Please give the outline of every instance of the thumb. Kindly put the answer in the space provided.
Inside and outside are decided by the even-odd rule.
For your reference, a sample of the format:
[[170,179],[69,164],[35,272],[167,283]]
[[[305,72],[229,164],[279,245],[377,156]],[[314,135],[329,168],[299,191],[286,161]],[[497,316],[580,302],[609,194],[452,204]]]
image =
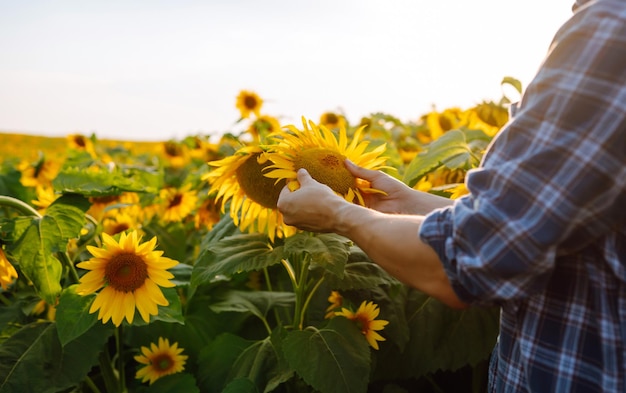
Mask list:
[[304,185],[310,182],[315,180],[313,179],[305,168],[299,168],[297,172],[297,179],[300,184],[300,185]]

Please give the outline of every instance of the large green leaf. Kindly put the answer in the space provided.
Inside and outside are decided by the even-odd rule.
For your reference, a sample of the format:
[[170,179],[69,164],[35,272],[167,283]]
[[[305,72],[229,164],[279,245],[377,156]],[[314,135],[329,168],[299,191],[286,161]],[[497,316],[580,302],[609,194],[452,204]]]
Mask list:
[[[279,384],[288,380],[294,374],[282,361],[277,349],[273,342],[277,341],[273,335],[263,340],[257,341],[246,340],[238,336],[227,333],[219,336],[208,346],[202,351],[199,361],[199,368],[211,372],[202,373],[199,379],[199,385],[203,391],[212,392],[222,392],[227,385],[233,391],[234,386],[240,386],[238,380],[246,379],[253,382],[259,392],[269,392],[275,389]],[[246,389],[250,388],[249,383],[245,383]]]
[[410,339],[402,353],[389,346],[387,356],[394,362],[379,362],[380,372],[388,378],[417,378],[440,370],[454,371],[466,366],[473,366],[488,358],[494,347],[498,333],[499,321],[499,308],[471,308],[463,310],[455,310],[432,298],[416,290],[409,289],[405,307],[406,318],[410,331]]
[[64,346],[71,341],[83,334],[98,322],[97,313],[90,314],[89,309],[95,296],[81,296],[76,293],[76,289],[77,285],[73,285],[62,291],[56,311],[57,331],[61,345]]
[[108,340],[112,331],[102,325],[96,325],[84,334],[63,347],[59,341],[55,323],[47,322],[37,322],[24,327],[0,345],[0,393],[55,393],[78,385],[97,362],[104,343]]
[[263,320],[265,320],[269,311],[274,307],[288,307],[293,305],[295,301],[295,294],[291,292],[252,291],[244,291],[232,290],[226,292],[220,300],[210,305],[210,309],[217,313],[224,312],[249,312]]
[[377,264],[370,262],[352,262],[345,265],[343,277],[331,276],[327,276],[326,282],[328,286],[334,289],[339,290],[364,289],[382,285],[392,285],[398,283],[397,279],[392,277]]
[[470,147],[467,142],[465,133],[459,130],[452,130],[447,132],[428,146],[426,151],[419,154],[410,162],[404,173],[403,182],[412,187],[425,175],[443,165],[451,169],[461,168],[466,166],[470,166],[476,159],[473,155]]
[[67,192],[77,193],[88,196],[95,196],[118,195],[124,192],[140,192],[157,193],[162,185],[162,173],[143,168],[128,168],[124,170],[115,169],[111,171],[105,170],[93,171],[89,171],[81,167],[69,167],[63,169],[52,182],[55,189]]
[[12,254],[18,262],[22,272],[33,284],[39,295],[50,304],[56,304],[56,299],[62,289],[60,282],[62,273],[62,264],[55,254],[65,252],[69,239],[78,237],[85,221],[84,214],[90,203],[82,196],[75,194],[65,194],[57,199],[54,203],[49,206],[44,216],[40,218],[22,219],[16,222],[16,232],[20,233],[20,237],[12,247]]
[[320,329],[313,327],[289,332],[283,342],[283,352],[289,364],[304,381],[321,393],[366,392],[369,381],[370,367],[370,348],[359,329],[354,322],[342,317],[336,317],[331,319],[327,326]]
[[317,235],[305,232],[300,232],[286,239],[282,250],[285,255],[290,256],[299,255],[305,253],[311,256],[312,266],[319,266],[324,268],[336,276],[343,277],[344,273],[344,268],[348,258],[351,241],[338,235],[330,233]]
[[267,239],[267,235],[256,233],[250,234],[238,234],[226,237],[220,241],[209,246],[211,251],[215,254],[215,260],[210,264],[202,267],[202,276],[212,280],[214,277],[219,275],[230,276],[236,273],[247,271],[258,270],[280,262],[280,257],[272,257],[273,249]]
[[196,385],[196,381],[193,375],[186,373],[175,373],[177,374],[167,375],[160,378],[150,385],[148,389],[141,391],[147,393],[198,393],[200,391]]

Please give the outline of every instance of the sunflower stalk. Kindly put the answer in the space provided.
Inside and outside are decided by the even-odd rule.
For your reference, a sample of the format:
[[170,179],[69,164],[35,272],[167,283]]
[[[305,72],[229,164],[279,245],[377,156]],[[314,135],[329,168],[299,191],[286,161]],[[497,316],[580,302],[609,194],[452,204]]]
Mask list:
[[0,205],[9,207],[17,210],[24,215],[31,216],[41,217],[40,213],[32,207],[26,203],[18,199],[8,196],[0,196]]
[[298,326],[302,331],[302,327],[304,322],[304,316],[311,300],[312,300],[313,296],[319,288],[324,280],[324,276],[322,276],[315,284],[314,286],[309,293],[303,305]]
[[117,361],[119,380],[118,378],[119,386],[119,392],[126,393],[125,378],[125,374],[123,350],[123,329],[121,324],[115,329],[115,335],[117,355]]
[[306,311],[306,307],[305,307],[308,303],[305,298],[308,281],[308,268],[310,264],[309,258],[304,257],[306,258],[302,261],[301,265],[299,281],[294,288],[296,296],[296,303],[294,313],[294,323],[297,323],[298,330],[302,330],[303,328],[304,315]]
[[[272,285],[270,276],[267,267],[263,267],[263,272],[267,288],[270,292],[273,292],[273,285]],[[273,308],[273,311],[276,322],[278,325],[282,325],[282,319],[281,319],[278,311],[277,308]]]
[[105,347],[99,356],[99,361],[100,369],[107,393],[119,393],[119,385],[114,371],[112,365],[112,363],[109,352],[106,346]]

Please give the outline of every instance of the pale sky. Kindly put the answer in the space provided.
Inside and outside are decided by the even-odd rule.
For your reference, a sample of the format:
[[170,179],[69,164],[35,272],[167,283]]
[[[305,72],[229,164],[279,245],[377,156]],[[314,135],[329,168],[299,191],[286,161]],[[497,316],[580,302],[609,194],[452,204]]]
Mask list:
[[485,100],[498,100],[501,95],[500,81],[506,76],[516,77],[526,86],[535,74],[558,27],[570,17],[572,0],[435,0],[306,0],[194,0],[24,1],[0,0],[0,131],[53,136],[95,133],[99,139],[150,140],[176,139],[195,134],[219,134],[243,129],[234,103],[240,90],[253,90],[266,101],[261,112],[280,118],[282,124],[299,124],[302,116],[318,121],[324,111],[342,111],[353,124],[373,112],[385,112],[404,121],[415,121],[434,106],[439,109],[455,106],[466,108]]

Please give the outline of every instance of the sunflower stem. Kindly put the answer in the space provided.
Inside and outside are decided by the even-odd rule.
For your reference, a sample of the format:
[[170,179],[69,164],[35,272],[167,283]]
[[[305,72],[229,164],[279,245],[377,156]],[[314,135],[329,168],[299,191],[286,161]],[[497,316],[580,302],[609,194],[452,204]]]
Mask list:
[[0,302],[7,306],[10,306],[11,304],[11,302],[5,297],[3,293],[0,293]]
[[119,391],[123,393],[126,392],[125,379],[124,357],[123,354],[123,331],[121,323],[117,328],[115,332],[116,345],[117,355],[117,362],[119,378]]
[[100,351],[99,360],[100,369],[105,386],[107,393],[119,393],[119,386],[116,380],[115,372],[114,372],[109,352],[106,346],[101,353]]
[[85,378],[85,382],[87,386],[91,389],[92,392],[97,393],[101,393],[100,389],[97,386],[89,376],[86,376]]
[[[267,289],[271,292],[273,292],[273,287],[272,285],[270,276],[267,267],[264,267],[263,270],[264,277],[266,282]],[[282,323],[278,310],[274,306],[273,310],[274,316],[276,321],[278,325],[282,325]]]
[[306,292],[308,273],[307,275],[309,263],[308,259],[306,259],[302,262],[301,267],[299,281],[296,286],[295,290],[296,294],[296,304],[294,314],[294,322],[298,322],[298,329],[302,330],[303,326],[304,316],[304,311],[305,311],[303,302]]
[[4,196],[0,195],[0,205],[10,207],[18,211],[24,215],[42,217],[40,213],[32,207],[26,203],[16,198],[8,196]]
[[302,330],[302,326],[304,321],[304,316],[311,300],[312,300],[313,296],[318,289],[321,285],[324,280],[324,276],[322,276],[317,282],[313,288],[312,288],[307,297],[302,308],[301,315],[301,319],[300,317],[299,324],[300,330]]
[[70,258],[66,252],[58,252],[57,254],[63,263],[67,265],[70,275],[71,278],[73,283],[79,283],[80,279],[77,271],[73,263]]

